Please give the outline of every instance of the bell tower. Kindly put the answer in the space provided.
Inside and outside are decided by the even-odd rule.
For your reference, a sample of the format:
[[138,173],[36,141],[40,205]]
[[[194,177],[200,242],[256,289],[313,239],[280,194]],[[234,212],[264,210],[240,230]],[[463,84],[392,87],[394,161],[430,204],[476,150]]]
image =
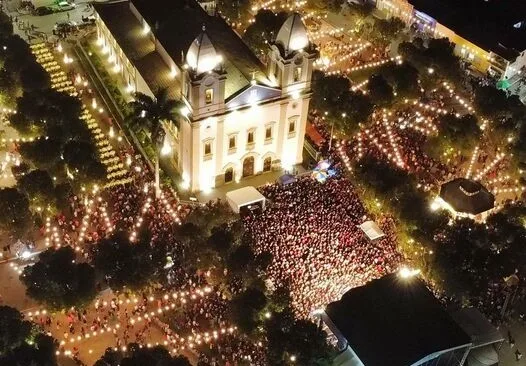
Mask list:
[[309,41],[306,28],[298,13],[295,13],[288,17],[280,29],[269,53],[268,74],[270,78],[281,88],[283,93],[294,93],[297,97],[298,93],[306,92],[310,91],[313,68],[313,63],[317,56],[317,52]]
[[184,98],[189,105],[193,119],[198,119],[217,112],[224,108],[226,73],[222,66],[222,57],[217,52],[206,32],[204,25],[202,31],[192,43],[186,55],[186,63],[184,67],[183,86],[183,94]]

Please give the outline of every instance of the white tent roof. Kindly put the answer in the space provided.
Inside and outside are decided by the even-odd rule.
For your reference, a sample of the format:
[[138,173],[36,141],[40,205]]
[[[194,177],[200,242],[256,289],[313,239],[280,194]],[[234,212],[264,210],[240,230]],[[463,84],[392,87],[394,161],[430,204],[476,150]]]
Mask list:
[[265,206],[265,198],[254,186],[248,186],[235,190],[226,193],[226,198],[230,206],[234,212],[239,213],[241,207],[256,203],[261,202],[263,207]]
[[361,229],[367,236],[370,240],[375,240],[385,236],[385,234],[375,222],[371,220],[365,222],[358,226],[361,228]]

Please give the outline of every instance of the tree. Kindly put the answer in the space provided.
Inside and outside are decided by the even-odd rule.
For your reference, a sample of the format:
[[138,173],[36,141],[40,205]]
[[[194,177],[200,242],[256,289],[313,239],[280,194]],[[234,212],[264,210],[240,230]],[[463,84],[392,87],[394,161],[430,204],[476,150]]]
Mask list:
[[16,309],[6,306],[0,306],[0,355],[9,351],[22,345],[30,335],[32,326],[30,322],[23,319],[23,315]]
[[23,319],[23,315],[17,310],[13,308],[5,306],[0,306],[0,365],[24,366],[28,365],[49,366],[57,366],[55,351],[56,352],[56,344],[52,337],[39,333],[37,329],[33,328],[32,323]]
[[174,356],[172,357],[167,349],[161,346],[156,346],[151,348],[141,347],[135,343],[129,344],[124,352],[120,350],[116,351],[112,348],[108,348],[105,353],[95,364],[95,366],[142,366],[146,365],[153,366],[191,366],[191,364],[187,358],[183,356]]
[[256,328],[259,321],[259,312],[263,310],[267,303],[267,299],[265,295],[261,290],[254,288],[247,288],[246,290],[236,295],[231,301],[229,309],[229,316],[233,323],[237,324],[240,330],[246,333],[252,333]]
[[476,110],[487,118],[496,120],[500,119],[509,113],[506,93],[491,86],[481,86],[475,89],[475,97],[474,102]]
[[61,154],[62,150],[60,141],[52,138],[41,138],[31,142],[22,142],[19,146],[19,151],[25,161],[29,161],[34,164],[37,168],[45,170],[54,170],[61,161]]
[[227,224],[222,224],[224,225],[217,226],[212,229],[210,237],[208,239],[208,244],[216,251],[224,255],[228,252],[234,243],[234,237]]
[[36,60],[34,62],[30,62],[21,70],[20,77],[21,84],[25,92],[26,91],[31,91],[45,89],[49,88],[51,84],[50,76]]
[[274,40],[282,24],[283,24],[289,15],[285,12],[274,13],[270,10],[264,9],[260,9],[256,15],[253,22],[246,30],[242,37],[256,55],[264,56],[269,48],[269,44]]
[[153,281],[160,273],[166,261],[166,255],[163,251],[150,247],[149,242],[140,236],[138,242],[132,243],[126,233],[122,232],[118,232],[98,242],[94,248],[93,257],[93,263],[96,269],[104,275],[113,291],[119,291],[126,287],[135,290],[140,290]]
[[450,114],[439,117],[439,139],[443,139],[443,146],[451,146],[458,150],[461,150],[463,153],[468,154],[473,150],[480,140],[482,133],[478,124],[477,118],[473,115],[469,114],[458,117],[452,114]]
[[400,98],[416,98],[419,94],[420,87],[418,83],[419,74],[417,69],[408,62],[405,62],[399,66],[397,63],[388,63],[382,66],[377,72],[384,77],[394,89]]
[[314,107],[322,112],[328,111],[330,115],[337,115],[339,110],[339,105],[350,90],[350,80],[344,77],[333,75],[326,76],[322,71],[314,71],[312,79],[313,79],[312,87],[313,91],[312,103]]
[[344,5],[344,0],[328,0],[323,3],[327,6],[327,10],[331,11],[332,12],[339,13],[341,10],[343,3]]
[[164,88],[158,90],[155,94],[155,99],[142,93],[135,93],[134,100],[129,103],[132,111],[128,119],[134,125],[148,128],[151,135],[151,139],[155,149],[155,180],[156,198],[160,197],[159,166],[159,157],[160,149],[164,139],[165,133],[163,126],[163,121],[170,121],[179,127],[178,113],[184,105],[181,101],[170,99],[168,93],[168,89]]
[[81,307],[93,300],[96,294],[95,281],[95,273],[93,267],[86,263],[77,263],[75,253],[73,248],[68,246],[57,249],[49,249],[43,252],[39,256],[39,261],[33,265],[25,267],[21,276],[21,280],[27,288],[26,291],[28,295],[38,301],[46,304],[53,309],[62,309],[74,306]]
[[106,172],[104,167],[98,159],[97,153],[92,143],[83,141],[71,140],[64,145],[63,152],[63,157],[70,174],[74,176],[77,176],[81,183],[98,183],[104,180]]
[[374,74],[369,77],[369,81],[367,85],[368,90],[372,100],[376,104],[382,106],[388,105],[392,102],[394,97],[393,92],[393,88],[389,84],[382,76],[377,74]]
[[332,365],[333,351],[326,341],[327,334],[321,330],[313,323],[307,320],[296,320],[290,307],[286,307],[283,311],[273,313],[270,318],[265,323],[265,329],[268,342],[267,353],[267,360],[270,365],[289,365],[291,357],[295,357],[295,363],[302,365],[307,365],[311,366]]
[[0,228],[11,233],[12,235],[21,236],[29,229],[31,221],[31,214],[29,210],[29,202],[27,197],[16,189],[14,188],[2,188],[0,191],[0,212],[3,212],[0,216]]
[[233,250],[229,257],[227,261],[228,268],[230,272],[237,273],[244,273],[247,269],[256,270],[248,265],[255,260],[255,256],[250,246],[251,245],[243,244]]
[[463,76],[463,72],[461,68],[460,59],[454,54],[455,44],[450,42],[448,38],[440,38],[434,39],[434,38],[429,41],[428,46],[424,53],[424,54],[428,61],[428,67],[432,67],[439,76],[440,74],[443,78],[451,80],[456,83],[462,82]]
[[32,207],[36,208],[40,207],[42,209],[48,207],[55,208],[56,204],[55,199],[55,191],[54,182],[47,171],[39,170],[34,170],[19,178],[18,183],[18,188],[28,196],[31,203]]
[[80,117],[82,112],[82,105],[79,99],[62,92],[50,89],[27,91],[17,100],[17,113],[10,117],[14,128],[24,133],[28,130],[34,131],[40,135],[44,135],[50,138],[65,141],[72,139],[86,141],[90,141],[91,137],[90,131],[84,122]]
[[1,11],[0,14],[0,39],[3,41],[8,37],[12,35],[13,33],[13,23],[9,16],[5,12]]
[[388,19],[376,19],[373,29],[374,30],[373,37],[378,43],[387,44],[396,39],[401,32],[405,27],[405,23],[400,19],[396,17],[393,17]]

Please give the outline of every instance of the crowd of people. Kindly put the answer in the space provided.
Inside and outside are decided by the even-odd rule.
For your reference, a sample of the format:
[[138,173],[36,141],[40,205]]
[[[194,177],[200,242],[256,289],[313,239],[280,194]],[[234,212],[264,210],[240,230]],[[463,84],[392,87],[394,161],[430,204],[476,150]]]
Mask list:
[[382,239],[373,242],[368,239],[358,226],[370,218],[357,195],[351,182],[344,178],[330,178],[324,185],[309,177],[302,177],[295,183],[285,186],[269,185],[262,188],[262,192],[272,203],[261,215],[244,218],[246,227],[253,237],[256,253],[271,252],[274,258],[267,272],[268,277],[275,286],[285,283],[289,283],[294,307],[298,314],[304,317],[328,303],[339,299],[341,295],[351,288],[362,285],[375,278],[397,270],[401,264],[402,258],[396,247],[394,229],[391,219],[386,217],[378,219],[379,223],[386,235]]

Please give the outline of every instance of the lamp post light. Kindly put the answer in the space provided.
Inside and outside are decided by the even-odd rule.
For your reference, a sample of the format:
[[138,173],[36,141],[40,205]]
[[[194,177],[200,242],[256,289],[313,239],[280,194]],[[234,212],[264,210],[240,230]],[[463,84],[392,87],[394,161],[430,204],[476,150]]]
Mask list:
[[155,160],[155,196],[158,200],[161,196],[160,185],[160,178],[159,165],[160,155],[163,151],[163,147],[166,133],[163,127],[159,126],[155,132],[154,136],[154,140],[156,149]]

